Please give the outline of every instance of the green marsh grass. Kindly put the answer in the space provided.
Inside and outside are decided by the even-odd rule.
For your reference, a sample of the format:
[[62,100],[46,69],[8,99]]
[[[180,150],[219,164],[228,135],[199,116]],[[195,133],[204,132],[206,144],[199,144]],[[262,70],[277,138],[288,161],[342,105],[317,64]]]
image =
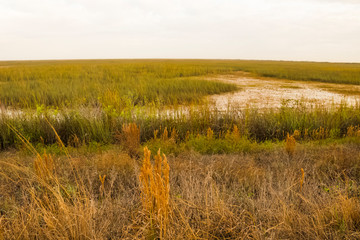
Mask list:
[[38,106],[72,107],[82,105],[98,106],[111,106],[122,108],[132,104],[137,105],[144,105],[151,102],[159,102],[163,104],[182,104],[192,102],[199,102],[203,96],[236,90],[236,86],[219,82],[212,82],[199,79],[193,77],[230,71],[231,66],[219,66],[215,64],[206,65],[189,62],[130,60],[116,60],[112,61],[93,61],[23,62],[15,63],[10,68],[0,68],[0,89],[1,103],[7,106],[26,108],[34,108]]
[[23,108],[35,108],[42,105],[57,107],[72,107],[81,105],[123,108],[129,105],[145,105],[152,102],[157,102],[162,105],[171,104],[186,104],[194,102],[200,102],[204,96],[211,94],[217,94],[236,90],[236,86],[219,82],[205,81],[201,78],[208,75],[230,74],[239,71],[246,71],[262,76],[295,80],[327,82],[331,83],[360,84],[360,64],[300,62],[264,61],[226,60],[73,60],[71,61],[34,61],[0,62],[0,65],[7,66],[0,69],[0,100],[2,105]]
[[[22,133],[34,145],[40,144],[49,145],[56,143],[57,139],[47,122],[51,123],[60,137],[66,145],[73,146],[93,143],[106,144],[118,143],[119,136],[124,136],[124,130],[123,126],[132,123],[140,128],[140,144],[154,139],[154,131],[158,131],[160,135],[167,128],[168,136],[172,130],[176,131],[176,142],[186,141],[191,136],[206,136],[209,128],[213,131],[212,138],[221,139],[225,137],[227,131],[232,131],[233,125],[237,126],[241,137],[253,142],[278,141],[284,140],[288,133],[292,134],[297,131],[297,138],[305,140],[314,140],[330,138],[335,139],[347,136],[349,127],[355,127],[360,126],[360,112],[359,107],[347,107],[343,105],[337,108],[327,109],[320,107],[316,107],[310,110],[299,105],[298,107],[283,107],[279,110],[267,110],[261,111],[257,109],[239,110],[230,109],[225,112],[219,112],[209,107],[193,109],[186,113],[169,116],[153,113],[143,112],[114,115],[104,112],[100,112],[93,116],[81,114],[77,111],[64,112],[60,111],[55,116],[52,111],[39,114],[25,113],[15,118],[2,114],[0,121],[0,148],[5,149],[21,146],[21,142],[18,141],[16,135],[8,126],[12,126]],[[194,140],[195,144],[201,140]],[[136,149],[130,151],[135,153]]]

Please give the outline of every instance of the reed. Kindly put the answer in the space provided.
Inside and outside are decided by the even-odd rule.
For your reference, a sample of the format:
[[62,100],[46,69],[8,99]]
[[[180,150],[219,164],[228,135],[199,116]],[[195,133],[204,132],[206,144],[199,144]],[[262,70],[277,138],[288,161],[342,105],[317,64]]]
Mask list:
[[300,185],[300,191],[302,191],[304,180],[305,176],[305,172],[304,172],[303,168],[301,168],[301,172]]
[[[213,131],[214,139],[226,135],[236,141],[237,131],[241,137],[255,142],[278,141],[286,139],[286,133],[293,133],[297,141],[304,141],[332,139],[334,140],[352,135],[356,136],[358,131],[355,126],[360,126],[360,116],[358,107],[350,107],[342,106],[334,109],[324,109],[320,107],[307,110],[300,107],[296,108],[284,107],[279,112],[270,110],[260,112],[256,109],[246,110],[234,110],[219,113],[208,108],[190,112],[186,115],[176,116],[169,118],[155,114],[140,113],[134,116],[121,115],[117,117],[112,117],[105,113],[99,113],[94,116],[89,116],[85,113],[78,111],[66,112],[60,111],[55,116],[50,114],[38,115],[26,113],[20,117],[13,118],[6,115],[2,116],[0,122],[0,149],[22,148],[23,143],[19,141],[16,134],[7,126],[11,125],[19,129],[29,142],[38,147],[41,153],[43,148],[57,143],[58,139],[46,121],[49,121],[66,145],[79,148],[94,144],[107,145],[118,142],[126,149],[130,149],[128,153],[140,156],[139,144],[143,144],[154,138],[154,133],[158,139],[171,137],[171,132],[176,128],[176,143],[186,142],[191,134],[206,135],[209,128]],[[137,125],[138,130],[128,128],[129,122]],[[238,129],[234,130],[234,123]],[[140,138],[138,132],[141,128]],[[124,126],[124,132],[121,127]]]
[[160,153],[160,148],[155,158],[155,163],[153,167],[150,159],[151,154],[150,150],[146,147],[144,149],[144,158],[142,167],[140,171],[139,178],[141,186],[142,205],[144,210],[148,216],[151,226],[156,225],[154,226],[158,231],[158,235],[161,240],[166,233],[168,221],[170,196],[169,173],[170,169],[165,155],[161,156]]
[[105,183],[106,175],[101,176],[100,174],[99,177],[99,178],[101,185],[99,190],[102,196],[106,195],[105,194]]
[[131,157],[133,157],[137,156],[139,152],[140,142],[140,128],[135,124],[137,123],[131,123],[127,124],[124,124],[122,128],[123,133],[122,138],[123,136],[123,145],[128,152]]
[[42,156],[38,155],[34,161],[34,169],[37,176],[45,181],[49,181],[53,179],[54,179],[54,173],[55,169],[54,164],[52,157],[44,152],[44,154]]
[[294,155],[296,148],[296,141],[293,135],[290,136],[288,133],[285,141],[285,149],[288,155],[291,157]]
[[212,140],[213,138],[214,133],[212,129],[210,127],[207,129],[207,133],[206,136],[208,140]]
[[349,126],[347,129],[346,136],[351,137],[359,137],[360,135],[360,126]]

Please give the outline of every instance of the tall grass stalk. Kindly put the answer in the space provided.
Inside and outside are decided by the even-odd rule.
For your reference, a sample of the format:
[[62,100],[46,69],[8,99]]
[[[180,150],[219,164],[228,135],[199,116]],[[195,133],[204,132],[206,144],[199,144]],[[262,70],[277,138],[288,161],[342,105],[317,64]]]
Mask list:
[[139,179],[141,184],[142,202],[143,207],[149,218],[150,226],[156,225],[155,228],[159,231],[158,235],[161,240],[166,233],[168,221],[170,195],[169,173],[170,168],[165,155],[161,156],[160,153],[160,148],[155,158],[155,163],[153,167],[150,159],[151,153],[146,146],[144,152],[144,158],[142,167],[140,171]]

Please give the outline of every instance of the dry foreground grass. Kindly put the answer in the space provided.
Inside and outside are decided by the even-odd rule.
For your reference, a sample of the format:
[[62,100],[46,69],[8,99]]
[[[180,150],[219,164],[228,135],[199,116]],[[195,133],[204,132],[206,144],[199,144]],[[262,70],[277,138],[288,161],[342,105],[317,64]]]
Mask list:
[[[1,89],[0,140],[0,239],[360,239],[360,109],[357,103],[360,67],[356,64],[305,63],[253,61],[147,60],[16,62],[1,62],[0,84],[7,86]],[[170,116],[158,114],[170,106],[180,112]],[[252,95],[262,93],[262,101],[256,102]],[[187,112],[181,114],[178,105],[190,107]],[[89,114],[88,109],[96,109],[97,115]],[[243,96],[247,96],[253,106],[244,101]],[[208,97],[210,103],[203,99],[206,95],[219,94]],[[15,110],[23,114],[8,115]],[[81,89],[82,83],[88,83],[86,89]],[[129,88],[135,80],[137,88]],[[32,94],[23,95],[28,89]],[[226,104],[230,97],[232,104]]]
[[168,156],[166,164],[152,167],[148,157],[143,165],[120,150],[108,150],[100,153],[83,155],[75,154],[71,157],[52,157],[44,155],[35,159],[18,153],[2,153],[1,160],[2,181],[1,188],[1,231],[3,239],[152,239],[156,238],[171,239],[352,239],[359,239],[360,216],[359,187],[360,170],[359,159],[360,148],[358,144],[302,147],[290,155],[282,149],[254,154],[228,155],[203,155],[193,152],[186,152],[176,156]]

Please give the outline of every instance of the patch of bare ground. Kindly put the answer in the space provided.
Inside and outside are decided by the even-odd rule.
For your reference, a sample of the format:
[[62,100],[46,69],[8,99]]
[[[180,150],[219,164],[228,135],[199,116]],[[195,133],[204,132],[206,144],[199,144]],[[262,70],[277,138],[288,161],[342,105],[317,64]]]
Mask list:
[[327,106],[337,106],[341,104],[356,105],[360,99],[360,86],[355,85],[335,84],[327,84],[315,82],[294,81],[268,78],[257,77],[244,73],[240,72],[233,75],[216,76],[208,78],[210,80],[215,80],[235,84],[239,86],[239,91],[225,94],[214,95],[209,97],[210,102],[214,103],[219,110],[226,110],[229,106],[241,109],[251,107],[264,109],[273,108],[279,108],[285,104],[288,106],[296,105],[300,103],[306,106],[312,106],[316,105]]

